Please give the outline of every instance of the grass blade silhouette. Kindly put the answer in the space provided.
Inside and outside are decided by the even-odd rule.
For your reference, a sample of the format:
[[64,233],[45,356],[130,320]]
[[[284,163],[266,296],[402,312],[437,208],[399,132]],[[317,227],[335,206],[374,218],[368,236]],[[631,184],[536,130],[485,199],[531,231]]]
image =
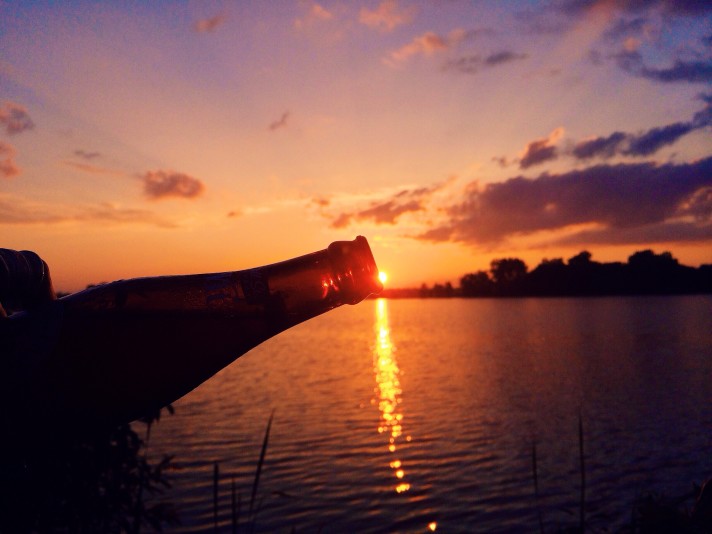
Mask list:
[[585,530],[585,492],[586,488],[585,465],[584,451],[583,434],[583,426],[581,413],[579,411],[579,423],[578,427],[579,439],[579,458],[581,482],[580,493],[580,506],[579,529],[582,534]]
[[213,514],[214,532],[218,532],[218,497],[219,475],[219,466],[218,461],[214,462],[213,477]]
[[265,458],[267,449],[270,431],[274,413],[274,410],[270,416],[267,425],[260,455],[253,483],[248,513],[248,517],[252,518],[255,500],[259,484],[259,481]]
[[540,502],[539,487],[538,480],[537,457],[536,444],[534,441],[532,444],[532,465],[533,477],[535,496],[535,504],[537,509],[537,513],[540,532],[542,534],[544,534],[543,520]]
[[233,475],[231,478],[231,514],[232,530],[233,534],[236,534],[238,530],[238,526],[239,510],[240,500],[239,495],[236,494],[235,478]]

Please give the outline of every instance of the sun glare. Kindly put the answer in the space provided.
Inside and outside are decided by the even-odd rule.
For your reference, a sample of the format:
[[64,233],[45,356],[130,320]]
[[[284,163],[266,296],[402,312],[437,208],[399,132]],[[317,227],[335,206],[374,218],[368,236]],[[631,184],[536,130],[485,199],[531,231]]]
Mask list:
[[381,283],[384,284],[388,278],[388,276],[386,272],[382,271],[380,271],[378,275],[378,278]]

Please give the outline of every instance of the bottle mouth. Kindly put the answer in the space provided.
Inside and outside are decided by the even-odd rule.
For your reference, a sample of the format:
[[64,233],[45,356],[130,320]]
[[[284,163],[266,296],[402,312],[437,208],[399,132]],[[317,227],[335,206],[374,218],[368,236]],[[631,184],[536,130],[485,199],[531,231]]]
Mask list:
[[337,278],[336,283],[345,302],[355,304],[362,301],[370,295],[381,293],[383,286],[378,278],[379,271],[366,238],[358,235],[353,241],[339,241],[331,243],[327,250]]

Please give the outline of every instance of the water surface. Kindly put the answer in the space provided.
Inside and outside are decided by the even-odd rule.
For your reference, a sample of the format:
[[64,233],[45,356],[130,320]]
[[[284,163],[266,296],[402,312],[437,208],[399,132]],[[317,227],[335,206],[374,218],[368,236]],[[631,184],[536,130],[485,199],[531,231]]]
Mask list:
[[[150,454],[174,453],[178,469],[172,473],[175,487],[166,495],[177,504],[185,531],[213,530],[213,465],[220,463],[220,526],[229,529],[232,485],[234,481],[243,521],[268,418],[275,413],[259,489],[256,531],[389,532],[537,532],[539,510],[548,529],[578,524],[580,496],[578,417],[583,421],[586,471],[586,516],[590,526],[618,529],[630,521],[632,499],[653,489],[678,496],[712,475],[712,296],[532,299],[374,300],[338,309],[289,330],[259,346],[175,404],[176,414],[162,418],[151,437]],[[540,499],[535,503],[532,470],[532,446],[536,444]]]

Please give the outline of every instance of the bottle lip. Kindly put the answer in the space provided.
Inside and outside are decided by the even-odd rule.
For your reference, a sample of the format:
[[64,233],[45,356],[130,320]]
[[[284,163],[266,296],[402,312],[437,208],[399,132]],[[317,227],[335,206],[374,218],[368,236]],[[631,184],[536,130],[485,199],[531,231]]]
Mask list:
[[370,295],[380,293],[383,287],[378,278],[379,271],[367,240],[364,236],[359,235],[353,241],[338,241],[331,243],[327,249],[328,255],[339,278],[338,285],[344,301],[350,304],[355,304],[362,301]]

